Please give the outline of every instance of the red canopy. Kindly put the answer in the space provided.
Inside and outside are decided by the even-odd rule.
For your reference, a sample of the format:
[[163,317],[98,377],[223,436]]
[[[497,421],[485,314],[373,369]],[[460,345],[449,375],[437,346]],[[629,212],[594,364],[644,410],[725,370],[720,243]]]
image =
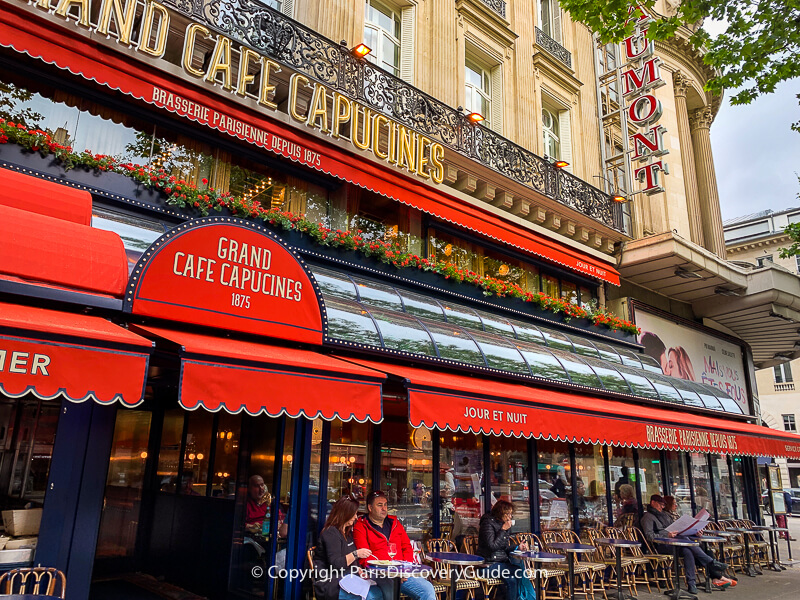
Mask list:
[[80,190],[40,178],[7,169],[0,169],[0,188],[9,192],[0,195],[0,204],[76,223],[82,225],[91,226],[92,214],[92,196],[87,190]]
[[800,436],[782,433],[765,427],[719,418],[696,415],[676,410],[648,407],[519,384],[487,380],[483,378],[437,372],[419,368],[390,365],[358,359],[347,359],[354,363],[403,378],[409,390],[410,422],[414,426],[498,435],[552,439],[580,443],[759,456],[785,456],[800,458]]
[[19,305],[0,303],[0,391],[11,397],[20,397],[30,392],[42,399],[50,399],[60,395],[77,402],[92,398],[105,405],[119,399],[125,406],[136,406],[143,400],[144,385],[152,343],[102,318]]
[[234,414],[244,411],[252,415],[264,413],[277,417],[284,413],[293,418],[302,414],[310,418],[317,418],[381,422],[382,418],[382,382],[386,379],[383,374],[318,352],[144,326],[139,326],[142,331],[181,345],[181,380],[179,403],[190,411],[202,407],[213,412],[223,409]]

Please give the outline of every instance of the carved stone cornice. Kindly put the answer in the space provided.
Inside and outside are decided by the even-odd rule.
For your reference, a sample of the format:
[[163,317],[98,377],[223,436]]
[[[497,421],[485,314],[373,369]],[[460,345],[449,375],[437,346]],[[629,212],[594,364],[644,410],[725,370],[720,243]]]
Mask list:
[[714,119],[715,114],[710,107],[703,107],[705,108],[698,109],[692,112],[689,120],[691,129],[693,130],[700,129],[709,129]]

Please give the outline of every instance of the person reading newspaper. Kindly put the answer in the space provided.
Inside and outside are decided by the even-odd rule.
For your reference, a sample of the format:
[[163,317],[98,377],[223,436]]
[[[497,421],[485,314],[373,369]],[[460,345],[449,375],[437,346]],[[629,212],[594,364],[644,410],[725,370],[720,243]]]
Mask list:
[[[693,535],[697,534],[708,522],[708,512],[702,511],[695,517],[689,517],[682,524],[680,519],[674,523],[671,516],[664,511],[665,501],[661,495],[655,494],[650,497],[650,503],[640,521],[641,529],[645,537],[656,549],[661,554],[672,554],[670,547],[655,542],[655,538],[664,537],[675,537]],[[689,592],[693,594],[697,593],[696,580],[696,564],[703,566],[712,580],[713,585],[723,589],[736,584],[733,580],[728,579],[724,575],[727,565],[716,560],[707,554],[698,546],[679,548],[683,555],[686,583]]]

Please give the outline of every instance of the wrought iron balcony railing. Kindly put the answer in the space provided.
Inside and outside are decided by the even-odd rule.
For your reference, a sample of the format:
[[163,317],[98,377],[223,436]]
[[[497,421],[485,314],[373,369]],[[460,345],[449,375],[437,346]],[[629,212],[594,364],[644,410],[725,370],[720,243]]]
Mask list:
[[482,2],[496,13],[505,19],[506,17],[506,2],[503,0],[481,0]]
[[535,32],[536,44],[571,69],[572,68],[571,53],[565,48],[539,28],[535,26]]
[[367,61],[354,58],[348,49],[256,0],[161,0],[182,14],[250,47],[292,70],[299,72],[419,132],[521,184],[576,210],[613,229],[624,231],[621,210],[605,192],[563,170],[556,169],[550,162],[505,138],[488,128],[470,123],[462,112],[443,103]]

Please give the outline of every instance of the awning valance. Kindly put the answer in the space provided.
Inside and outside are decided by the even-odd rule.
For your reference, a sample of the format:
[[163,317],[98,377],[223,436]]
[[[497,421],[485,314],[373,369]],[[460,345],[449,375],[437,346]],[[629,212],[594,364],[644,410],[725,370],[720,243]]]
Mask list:
[[411,367],[392,365],[358,359],[347,359],[356,364],[377,370],[405,379],[409,395],[410,422],[412,426],[507,436],[543,438],[580,443],[758,456],[786,456],[800,458],[800,436],[782,433],[752,424],[693,414],[682,411],[648,407],[565,392]]
[[60,395],[77,402],[91,398],[106,405],[117,400],[127,406],[136,406],[143,400],[144,385],[152,343],[102,318],[20,305],[0,303],[0,392],[8,396],[19,397],[31,393],[42,399],[51,399]]
[[382,383],[385,379],[384,374],[318,352],[254,342],[141,326],[142,332],[168,340],[180,346],[181,366],[179,401],[184,408],[193,410],[201,407],[213,412],[224,409],[232,413],[246,412],[251,415],[266,414],[273,416],[285,414],[292,417],[303,415],[309,418],[317,418],[380,422],[382,418]]

